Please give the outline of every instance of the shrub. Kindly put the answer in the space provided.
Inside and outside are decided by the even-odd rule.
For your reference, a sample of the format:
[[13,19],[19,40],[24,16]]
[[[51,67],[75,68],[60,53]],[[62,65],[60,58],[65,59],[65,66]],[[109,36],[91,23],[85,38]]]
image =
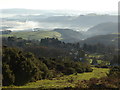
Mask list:
[[79,73],[83,73],[85,71],[81,68],[78,68],[75,70]]

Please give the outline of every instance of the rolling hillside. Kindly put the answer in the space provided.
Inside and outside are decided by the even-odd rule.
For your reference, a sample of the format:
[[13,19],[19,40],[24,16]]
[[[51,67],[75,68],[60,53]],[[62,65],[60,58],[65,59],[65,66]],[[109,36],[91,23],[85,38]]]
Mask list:
[[61,34],[57,32],[53,31],[34,31],[36,32],[32,31],[22,31],[18,32],[13,32],[9,34],[5,34],[2,36],[8,37],[9,36],[13,36],[20,37],[25,39],[34,40],[32,39],[36,40],[39,40],[43,38],[53,38],[53,37],[61,39]]
[[70,29],[54,29],[54,31],[59,32],[61,34],[61,38],[63,38],[62,41],[69,42],[75,42],[80,41],[83,37],[83,35],[79,32],[74,31]]
[[70,29],[56,29],[52,31],[25,31],[13,32],[9,34],[4,34],[1,36],[5,37],[12,36],[19,37],[30,40],[41,40],[43,38],[54,38],[52,37],[57,38],[62,41],[67,42],[76,42],[81,40],[82,38],[82,34],[78,32],[74,31]]
[[90,44],[94,44],[101,43],[107,45],[113,45],[117,46],[118,45],[118,41],[120,37],[120,34],[109,34],[105,35],[97,35],[86,39],[80,42],[83,43]]
[[90,37],[98,35],[104,35],[108,34],[117,33],[118,31],[118,24],[116,23],[110,22],[106,22],[108,23],[102,23],[95,26],[87,30],[89,31],[85,32],[85,36],[88,37]]

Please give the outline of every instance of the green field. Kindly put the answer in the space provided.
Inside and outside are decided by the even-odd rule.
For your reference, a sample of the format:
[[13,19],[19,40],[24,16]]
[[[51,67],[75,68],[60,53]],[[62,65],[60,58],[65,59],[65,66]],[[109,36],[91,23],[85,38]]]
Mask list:
[[105,74],[109,72],[109,69],[103,68],[97,68],[93,67],[93,72],[83,73],[75,75],[77,74],[75,74],[62,76],[62,77],[53,78],[52,80],[41,80],[34,82],[29,83],[23,86],[16,86],[2,87],[5,88],[45,88],[43,89],[47,88],[45,89],[52,88],[60,88],[71,87],[75,87],[76,83],[82,80],[89,80],[91,78],[100,78],[105,76],[107,75]]
[[24,39],[37,40],[39,40],[43,38],[54,38],[52,37],[57,38],[60,40],[61,38],[62,40],[61,35],[61,34],[55,31],[26,31],[22,32],[13,32],[9,34],[4,34],[1,36],[5,37],[14,36],[19,38],[20,37]]

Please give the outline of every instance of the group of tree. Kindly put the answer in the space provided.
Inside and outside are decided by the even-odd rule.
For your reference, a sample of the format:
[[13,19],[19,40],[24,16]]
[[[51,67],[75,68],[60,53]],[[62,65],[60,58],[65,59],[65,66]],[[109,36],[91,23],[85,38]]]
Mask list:
[[100,43],[94,44],[93,45],[84,43],[82,46],[82,49],[86,51],[86,52],[93,53],[105,54],[106,53],[113,53],[115,51],[115,47],[113,46],[107,46],[103,44]]
[[[35,54],[38,57],[55,57],[64,56],[62,57],[67,56],[71,56],[71,58],[76,59],[75,57],[77,57],[77,59],[80,57],[84,57],[85,53],[84,52],[80,47],[79,43],[66,43],[62,42],[55,38],[49,38],[41,39],[41,41],[33,40],[27,40],[20,38],[13,37],[10,37],[6,38],[2,38],[3,40],[3,45],[5,45],[11,47],[15,47],[23,49],[25,51],[31,52]],[[78,53],[79,52],[81,53]]]
[[2,63],[3,63],[2,67],[3,81],[3,85],[22,85],[28,82],[34,81],[47,78],[49,77],[49,71],[46,65],[36,58],[35,57],[32,53],[28,52],[29,53],[26,53],[18,49],[14,48],[9,48],[5,47],[3,48]]

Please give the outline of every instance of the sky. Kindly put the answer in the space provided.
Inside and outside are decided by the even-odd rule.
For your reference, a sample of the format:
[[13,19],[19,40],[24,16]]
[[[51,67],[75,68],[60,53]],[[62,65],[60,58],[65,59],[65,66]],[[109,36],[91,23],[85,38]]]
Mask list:
[[48,10],[73,10],[88,11],[104,12],[109,11],[107,12],[112,11],[117,11],[118,9],[118,1],[120,0],[0,0],[0,9],[14,8],[18,8],[33,9]]

